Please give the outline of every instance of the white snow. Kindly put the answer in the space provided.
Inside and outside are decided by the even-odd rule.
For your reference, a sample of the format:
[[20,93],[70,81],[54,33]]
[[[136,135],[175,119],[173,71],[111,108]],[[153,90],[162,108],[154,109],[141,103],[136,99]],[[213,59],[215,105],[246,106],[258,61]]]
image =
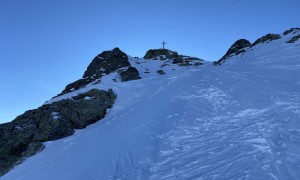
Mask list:
[[60,118],[59,113],[57,112],[52,112],[51,115],[53,120],[56,120]]
[[[29,158],[0,179],[9,180],[13,179],[24,180],[41,179],[45,180],[116,179],[132,180],[137,179],[161,180],[188,179],[280,179],[293,180],[300,179],[300,116],[299,112],[300,102],[300,50],[296,43],[290,44],[284,43],[296,34],[290,34],[278,40],[258,45],[248,50],[243,54],[231,57],[227,62],[220,66],[213,66],[209,63],[197,68],[191,67],[179,67],[167,61],[153,61],[134,58],[130,58],[131,63],[141,72],[147,68],[150,73],[141,73],[142,79],[128,82],[116,82],[111,80],[117,76],[113,73],[102,78],[100,84],[91,84],[87,87],[56,98],[46,103],[50,103],[85,92],[93,88],[104,89],[112,88],[117,93],[118,97],[115,104],[104,119],[77,132],[73,135],[56,141],[45,143],[46,147],[43,151]],[[167,74],[162,76],[155,73],[159,69],[163,69]]]
[[90,100],[94,98],[94,97],[87,96],[83,98],[85,99],[83,100]]

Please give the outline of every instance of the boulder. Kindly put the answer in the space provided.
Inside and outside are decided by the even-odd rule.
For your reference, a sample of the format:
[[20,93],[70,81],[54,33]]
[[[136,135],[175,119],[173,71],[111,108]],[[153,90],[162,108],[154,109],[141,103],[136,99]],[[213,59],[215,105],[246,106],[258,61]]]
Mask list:
[[162,75],[167,74],[162,70],[157,70],[156,72],[160,75]]
[[138,71],[135,67],[129,67],[129,68],[121,72],[120,73],[121,81],[123,82],[133,80],[141,79],[141,78]]

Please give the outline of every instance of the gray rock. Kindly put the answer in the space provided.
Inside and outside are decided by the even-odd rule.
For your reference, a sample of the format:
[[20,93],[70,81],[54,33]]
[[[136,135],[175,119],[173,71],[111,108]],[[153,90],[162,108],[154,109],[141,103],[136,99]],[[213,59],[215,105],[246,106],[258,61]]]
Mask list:
[[42,106],[37,109],[28,111],[18,117],[10,123],[0,124],[0,176],[7,172],[7,171],[27,157],[33,155],[43,149],[43,145],[42,142],[59,139],[70,135],[74,133],[74,129],[79,129],[84,128],[88,125],[93,123],[103,118],[105,115],[107,108],[111,108],[117,96],[111,90],[107,91],[93,89],[88,92],[81,94],[71,99],[67,99]]
[[129,67],[127,70],[120,72],[121,81],[123,82],[133,80],[141,79],[141,78],[138,71],[135,67]]
[[162,70],[157,70],[156,72],[160,75],[162,75],[167,74]]

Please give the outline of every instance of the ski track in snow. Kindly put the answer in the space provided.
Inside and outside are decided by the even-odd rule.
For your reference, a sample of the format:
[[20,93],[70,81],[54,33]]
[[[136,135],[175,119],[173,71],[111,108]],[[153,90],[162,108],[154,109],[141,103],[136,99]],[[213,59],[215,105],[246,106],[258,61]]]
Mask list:
[[[298,167],[286,160],[292,158],[298,158],[297,162],[299,163],[300,153],[293,154],[289,154],[285,143],[287,139],[280,141],[281,137],[287,133],[288,140],[294,139],[299,142],[299,136],[291,134],[293,132],[279,132],[285,129],[282,126],[285,122],[283,118],[285,112],[290,108],[285,108],[279,104],[266,103],[263,108],[257,109],[259,102],[257,105],[249,99],[250,102],[239,102],[235,96],[240,94],[227,94],[222,89],[218,87],[218,80],[215,85],[210,85],[212,81],[206,81],[210,84],[207,85],[200,82],[196,85],[199,89],[185,94],[194,94],[185,96],[179,95],[180,99],[187,101],[190,109],[188,117],[182,116],[182,124],[178,125],[175,129],[169,132],[162,141],[161,149],[159,153],[158,161],[152,166],[150,179],[257,179],[257,177],[263,179],[292,179],[299,176],[290,175],[284,170],[294,169],[295,173]],[[202,108],[194,108],[193,104],[197,105],[202,104],[206,106],[206,110],[203,117],[203,112]],[[193,114],[198,114],[201,116],[193,118]],[[268,98],[261,94],[259,98]],[[229,73],[225,71],[224,74],[219,72],[217,73],[225,75]],[[245,88],[241,92],[248,92]],[[205,87],[209,86],[209,88],[203,89],[203,85]]]
[[[99,85],[91,85],[85,89],[95,88],[108,89],[110,85],[118,95],[117,102],[104,119],[82,130],[77,131],[75,135],[56,141],[46,143],[46,150],[28,159],[0,179],[91,179],[95,180],[110,179],[141,179],[158,180],[205,179],[230,179],[293,180],[300,179],[300,57],[299,46],[284,43],[293,36],[288,35],[279,40],[264,44],[259,44],[241,56],[235,56],[222,66],[216,68],[206,63],[205,68],[173,70],[173,64],[166,68],[167,75],[161,76],[153,76],[160,64],[156,61],[152,61],[132,59],[139,71],[147,69],[152,76],[147,73],[143,74],[145,79],[123,83],[106,83],[111,77],[104,81]],[[72,94],[60,98],[72,98]],[[35,171],[29,171],[33,166]],[[80,92],[73,92],[74,96]]]

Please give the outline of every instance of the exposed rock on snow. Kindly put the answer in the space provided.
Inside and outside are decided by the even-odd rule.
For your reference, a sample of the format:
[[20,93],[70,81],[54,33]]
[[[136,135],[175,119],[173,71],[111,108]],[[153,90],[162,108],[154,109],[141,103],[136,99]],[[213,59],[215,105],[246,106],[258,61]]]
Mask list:
[[197,65],[201,65],[203,60],[195,57],[192,57],[183,55],[179,55],[177,52],[166,49],[151,49],[147,51],[144,57],[144,59],[159,60],[172,60],[174,64],[176,64],[180,66],[186,66],[195,65],[195,63],[189,63],[192,61],[198,61],[197,64]]
[[299,40],[300,38],[300,34],[298,35],[297,35],[293,37],[288,41],[286,42],[289,43],[293,43]]
[[138,71],[135,67],[129,67],[129,68],[121,72],[120,73],[121,81],[123,82],[133,80],[141,79],[141,78]]
[[295,33],[300,31],[300,28],[292,28],[288,30],[286,30],[283,34],[283,35],[287,35],[291,33],[295,34]]
[[162,75],[167,74],[162,70],[157,70],[156,72],[160,75]]
[[225,60],[231,56],[240,54],[241,53],[245,52],[245,48],[250,47],[251,47],[251,43],[247,40],[245,39],[241,39],[237,41],[230,47],[226,53],[221,59],[214,63],[216,65],[220,64],[225,61]]
[[130,67],[130,64],[128,60],[128,56],[118,48],[114,48],[113,50],[109,51],[105,51],[95,57],[89,65],[82,78],[66,86],[66,87],[60,95],[79,89],[96,80],[121,68],[128,67]]
[[177,52],[166,49],[151,49],[147,51],[144,57],[144,59],[160,60],[173,59],[179,57],[179,54]]
[[281,38],[282,37],[278,34],[268,34],[256,40],[252,45],[253,46],[257,45],[257,44],[271,41],[276,40]]
[[[108,92],[96,89],[92,89],[86,93],[80,94],[70,99],[66,99],[50,104],[43,105],[37,109],[28,111],[18,117],[10,123],[0,124],[0,177],[12,167],[18,163],[24,158],[32,155],[43,148],[42,142],[53,140],[68,136],[74,133],[74,129],[81,129],[103,118],[107,108],[111,108],[116,98],[115,94],[110,89]],[[87,101],[85,97],[94,97]]]

